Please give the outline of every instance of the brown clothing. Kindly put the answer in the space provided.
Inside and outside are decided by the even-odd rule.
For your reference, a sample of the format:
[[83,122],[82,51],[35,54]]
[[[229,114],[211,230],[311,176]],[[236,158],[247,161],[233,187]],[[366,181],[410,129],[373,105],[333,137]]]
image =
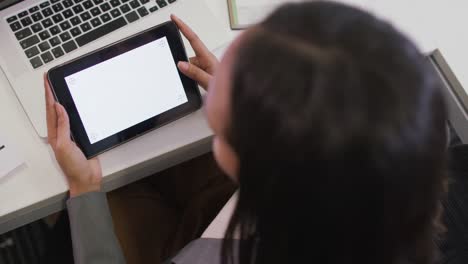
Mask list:
[[233,194],[236,188],[235,184],[222,173],[216,164],[211,153],[209,153],[112,192],[108,194],[108,199],[116,234],[126,259],[127,263],[159,263],[173,256],[191,241],[199,237]]

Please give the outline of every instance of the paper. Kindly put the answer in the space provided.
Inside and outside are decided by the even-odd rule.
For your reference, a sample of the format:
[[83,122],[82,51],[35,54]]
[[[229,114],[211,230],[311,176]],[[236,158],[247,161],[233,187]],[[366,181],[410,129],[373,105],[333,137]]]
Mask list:
[[299,2],[302,0],[254,0],[256,1],[248,0],[230,0],[231,27],[235,29],[245,28],[250,25],[255,24],[263,20],[277,8],[281,5],[286,3],[295,2]]
[[0,134],[0,179],[7,175],[22,164],[24,161],[16,148],[15,150],[15,145],[4,135]]

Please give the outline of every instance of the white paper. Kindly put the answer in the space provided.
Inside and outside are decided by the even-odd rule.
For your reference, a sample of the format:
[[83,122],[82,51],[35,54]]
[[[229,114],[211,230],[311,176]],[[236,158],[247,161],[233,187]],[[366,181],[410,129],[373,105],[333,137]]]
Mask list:
[[281,5],[286,3],[293,2],[299,2],[302,0],[254,0],[256,1],[248,0],[235,0],[237,9],[237,21],[238,25],[245,26],[251,25],[259,22],[265,18]]
[[24,163],[24,159],[22,157],[19,153],[12,141],[5,136],[0,133],[0,149],[1,147],[0,154],[0,179],[7,175],[22,164]]

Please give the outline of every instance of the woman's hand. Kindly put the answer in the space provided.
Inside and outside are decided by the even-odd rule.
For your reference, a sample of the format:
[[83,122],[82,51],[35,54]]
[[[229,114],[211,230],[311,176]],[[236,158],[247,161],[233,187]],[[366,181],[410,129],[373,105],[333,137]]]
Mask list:
[[182,33],[189,41],[196,55],[195,57],[190,58],[190,63],[184,62],[178,62],[178,67],[180,71],[190,78],[198,82],[200,86],[206,90],[208,89],[208,85],[219,62],[212,52],[211,53],[197,35],[193,32],[191,28],[186,25],[183,21],[174,15],[171,15],[172,22],[175,22]]
[[54,152],[57,160],[67,179],[70,190],[70,197],[74,197],[87,192],[100,191],[102,179],[102,172],[100,164],[97,158],[87,160],[83,153],[70,138],[70,128],[68,116],[64,107],[55,101],[46,76],[44,76],[44,82],[46,98],[47,125],[48,131],[48,141]]

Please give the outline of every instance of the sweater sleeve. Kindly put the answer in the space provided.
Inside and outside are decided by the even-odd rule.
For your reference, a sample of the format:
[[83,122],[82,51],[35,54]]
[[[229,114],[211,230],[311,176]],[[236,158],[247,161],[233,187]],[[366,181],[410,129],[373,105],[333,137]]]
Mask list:
[[72,198],[67,201],[67,208],[69,215],[73,247],[74,260],[76,264],[93,264],[98,263],[102,264],[113,263],[126,263],[114,230],[112,219],[107,200],[106,194],[101,192],[93,192],[84,194],[80,196]]

